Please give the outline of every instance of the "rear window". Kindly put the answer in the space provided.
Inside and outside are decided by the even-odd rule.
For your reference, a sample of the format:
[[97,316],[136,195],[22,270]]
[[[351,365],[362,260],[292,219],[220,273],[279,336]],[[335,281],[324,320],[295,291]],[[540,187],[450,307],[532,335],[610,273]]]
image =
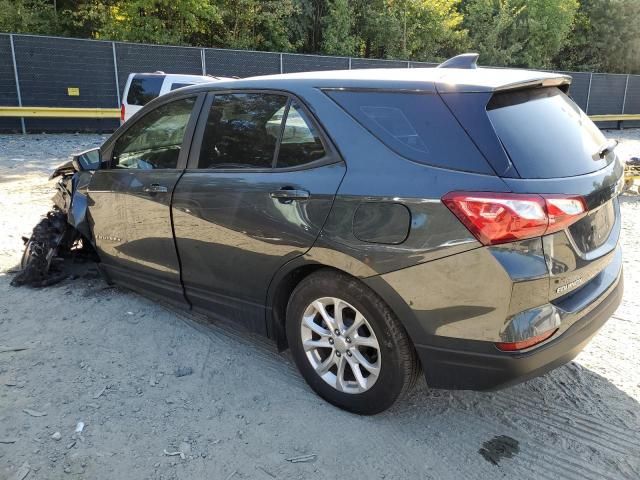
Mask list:
[[137,76],[132,79],[127,97],[127,103],[130,105],[134,105],[143,106],[159,96],[165,76]]
[[411,160],[422,163],[439,167],[480,173],[493,174],[491,168],[437,94],[375,91],[340,91],[326,91],[329,96],[377,138],[397,153]]
[[600,159],[598,153],[606,142],[605,137],[587,116],[558,88],[548,88],[524,90],[500,93],[494,95],[487,106],[487,113],[494,128],[521,178],[543,178],[566,177],[588,174],[605,167],[608,163],[607,159]]

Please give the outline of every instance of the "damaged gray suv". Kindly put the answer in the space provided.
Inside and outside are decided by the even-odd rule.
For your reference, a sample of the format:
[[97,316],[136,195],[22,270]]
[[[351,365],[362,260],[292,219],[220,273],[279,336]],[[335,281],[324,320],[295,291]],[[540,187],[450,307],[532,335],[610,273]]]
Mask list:
[[96,251],[100,269],[109,281],[187,308],[231,321],[272,338],[281,349],[290,348],[300,372],[314,391],[331,403],[354,413],[373,414],[387,409],[413,385],[422,370],[430,388],[494,390],[542,374],[571,360],[611,316],[622,296],[619,194],[624,167],[606,138],[569,97],[570,76],[521,70],[476,68],[476,56],[470,53],[447,61],[438,68],[312,72],[252,78],[187,87],[154,100],[121,127],[97,150],[82,153],[53,173],[59,182],[54,209],[28,239],[22,272],[14,281],[43,280],[52,258],[80,242]]

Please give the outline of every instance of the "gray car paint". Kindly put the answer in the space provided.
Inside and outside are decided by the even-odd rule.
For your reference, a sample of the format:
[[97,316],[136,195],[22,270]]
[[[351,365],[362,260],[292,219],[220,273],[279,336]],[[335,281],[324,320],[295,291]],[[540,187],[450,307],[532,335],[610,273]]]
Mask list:
[[[155,211],[163,227],[149,223],[128,245],[96,240],[104,262],[122,270],[118,280],[157,294],[164,290],[188,300],[197,308],[241,321],[254,330],[272,336],[284,346],[282,304],[293,282],[319,266],[329,266],[359,278],[384,299],[404,324],[420,355],[428,375],[430,356],[422,347],[448,344],[474,345],[519,338],[535,323],[520,318],[535,318],[537,309],[558,308],[562,332],[598,306],[616,288],[620,272],[617,228],[613,228],[606,243],[612,249],[584,268],[593,269],[589,287],[554,307],[549,265],[556,261],[578,266],[578,260],[557,255],[557,245],[567,244],[563,233],[494,247],[483,247],[440,201],[441,196],[454,190],[535,193],[571,193],[584,195],[593,209],[615,198],[621,165],[617,160],[595,173],[568,179],[520,180],[504,155],[496,163],[488,160],[501,176],[455,171],[412,162],[391,151],[323,93],[322,88],[349,88],[421,90],[459,101],[467,95],[485,94],[517,84],[539,84],[551,80],[566,83],[566,77],[541,72],[503,71],[481,73],[477,81],[462,81],[470,72],[382,72],[370,79],[362,72],[266,77],[191,87],[153,101],[108,140],[102,148],[103,161],[108,159],[114,140],[131,124],[151,109],[185,95],[263,89],[288,93],[299,99],[317,119],[326,142],[335,150],[335,160],[293,172],[212,172],[177,169],[167,181],[176,187],[173,196],[144,198],[130,186],[118,195],[100,198],[100,182],[113,194],[119,176],[105,169],[97,173],[89,189],[89,210],[94,236],[113,237],[130,207],[142,218]],[[406,226],[393,217],[394,208],[382,208],[379,215],[367,217],[367,227],[353,230],[358,210],[371,204],[386,206],[400,205],[409,212],[410,225],[403,241],[397,242]],[[267,193],[284,185],[311,191],[311,202],[294,201],[283,210]],[[502,148],[493,141],[475,144],[484,156]],[[185,138],[185,153],[190,150],[192,130]],[[177,247],[171,252],[172,235],[167,226],[173,228]],[[434,385],[456,385],[432,378]],[[144,263],[150,261],[157,266],[149,270]],[[387,236],[373,233],[390,229]],[[553,281],[565,281],[560,274]],[[126,264],[124,257],[137,265]]]

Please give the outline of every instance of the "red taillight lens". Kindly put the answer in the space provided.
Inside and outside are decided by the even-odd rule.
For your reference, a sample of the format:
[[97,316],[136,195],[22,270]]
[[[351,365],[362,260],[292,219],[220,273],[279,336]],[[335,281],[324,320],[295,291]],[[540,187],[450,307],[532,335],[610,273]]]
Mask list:
[[479,241],[486,245],[491,245],[535,237],[561,230],[581,218],[587,209],[582,197],[557,195],[545,195],[479,192],[450,192],[442,198],[443,203],[448,207]]
[[120,114],[120,118],[121,122],[124,122],[125,120],[125,105],[123,104],[121,104]]
[[529,348],[538,344],[546,340],[552,336],[558,329],[552,329],[544,333],[521,341],[513,342],[500,342],[495,344],[499,350],[512,352],[513,351],[523,350]]
[[546,233],[550,233],[562,230],[572,224],[586,214],[587,208],[583,197],[560,196],[544,195],[546,201],[548,217],[549,217],[549,226]]

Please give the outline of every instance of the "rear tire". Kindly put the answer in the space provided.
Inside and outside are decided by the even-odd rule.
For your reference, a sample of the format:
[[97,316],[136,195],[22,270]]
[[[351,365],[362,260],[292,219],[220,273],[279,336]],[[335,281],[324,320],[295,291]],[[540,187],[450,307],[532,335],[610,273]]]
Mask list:
[[307,277],[295,288],[288,303],[286,321],[287,339],[299,371],[313,390],[324,399],[338,407],[354,413],[369,415],[379,413],[389,408],[414,385],[419,373],[419,363],[413,346],[404,328],[385,302],[361,281],[329,269],[316,272]]

